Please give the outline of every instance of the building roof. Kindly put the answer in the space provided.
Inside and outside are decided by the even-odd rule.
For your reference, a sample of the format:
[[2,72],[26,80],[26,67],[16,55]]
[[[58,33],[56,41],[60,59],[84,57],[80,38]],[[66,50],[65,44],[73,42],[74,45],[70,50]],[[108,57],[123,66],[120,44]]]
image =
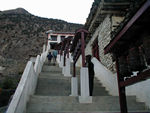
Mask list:
[[95,0],[93,3],[90,13],[85,24],[85,28],[91,33],[94,33],[95,30],[101,23],[108,14],[111,15],[125,15],[125,14],[128,10],[130,6],[131,2],[130,4],[130,0]]
[[74,35],[76,33],[74,32],[65,32],[57,31],[49,30],[45,33],[47,34],[51,34],[49,33],[56,34],[67,34]]
[[137,9],[133,8],[133,13],[132,11],[128,13],[127,13],[126,17],[120,26],[116,29],[114,34],[111,36],[113,36],[111,41],[110,42],[105,48],[105,54],[109,52],[117,53],[119,56],[119,52],[121,54],[127,50],[129,49],[130,45],[134,43],[145,34],[149,34],[150,36],[149,24],[150,26],[150,0],[143,0],[143,3],[141,0],[141,4],[138,3]]
[[77,42],[78,44],[79,39],[81,39],[81,34],[83,31],[86,38],[89,32],[87,30],[83,29],[78,29],[75,34],[75,36],[73,40],[72,45],[70,51],[70,52],[74,52],[74,51],[77,46]]

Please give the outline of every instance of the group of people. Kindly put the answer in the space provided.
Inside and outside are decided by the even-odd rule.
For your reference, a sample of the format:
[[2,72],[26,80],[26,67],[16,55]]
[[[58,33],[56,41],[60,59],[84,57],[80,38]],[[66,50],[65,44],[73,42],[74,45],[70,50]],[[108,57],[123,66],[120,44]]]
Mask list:
[[53,65],[57,64],[56,63],[57,54],[58,54],[57,50],[52,50],[54,51],[50,52],[49,53],[47,56],[49,63],[50,65],[52,58],[53,60]]

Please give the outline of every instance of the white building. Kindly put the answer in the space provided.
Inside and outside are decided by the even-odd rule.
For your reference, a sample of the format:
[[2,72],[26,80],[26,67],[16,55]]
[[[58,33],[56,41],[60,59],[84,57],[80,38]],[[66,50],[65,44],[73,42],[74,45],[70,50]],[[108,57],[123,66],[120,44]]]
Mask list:
[[68,37],[73,38],[74,36],[74,32],[58,32],[50,30],[45,33],[48,34],[48,47],[49,45],[51,49],[54,49],[55,45],[61,42],[66,38],[70,38]]

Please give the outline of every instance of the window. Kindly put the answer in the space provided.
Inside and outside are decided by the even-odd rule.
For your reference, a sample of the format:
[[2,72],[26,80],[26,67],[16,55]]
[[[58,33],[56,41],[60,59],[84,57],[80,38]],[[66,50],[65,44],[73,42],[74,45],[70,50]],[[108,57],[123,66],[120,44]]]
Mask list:
[[55,49],[57,44],[58,43],[51,42],[50,45],[51,49]]
[[65,37],[66,36],[61,36],[61,41],[64,41]]
[[96,39],[93,44],[92,47],[92,53],[93,57],[96,57],[100,62],[99,52],[98,39]]
[[51,35],[51,40],[53,41],[57,41],[57,35]]
[[72,41],[73,37],[74,36],[69,36],[66,38],[70,38]]

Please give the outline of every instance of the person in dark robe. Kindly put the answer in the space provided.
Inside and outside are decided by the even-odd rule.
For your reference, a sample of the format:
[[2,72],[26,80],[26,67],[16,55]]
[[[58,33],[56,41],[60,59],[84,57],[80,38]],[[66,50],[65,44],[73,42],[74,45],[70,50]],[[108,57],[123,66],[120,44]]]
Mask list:
[[91,97],[93,94],[94,80],[94,74],[95,76],[94,69],[94,65],[91,61],[91,55],[87,55],[86,58],[86,66],[88,67],[89,79],[89,92]]
[[50,51],[48,55],[47,56],[49,65],[51,62],[51,60],[53,56],[52,55]]

